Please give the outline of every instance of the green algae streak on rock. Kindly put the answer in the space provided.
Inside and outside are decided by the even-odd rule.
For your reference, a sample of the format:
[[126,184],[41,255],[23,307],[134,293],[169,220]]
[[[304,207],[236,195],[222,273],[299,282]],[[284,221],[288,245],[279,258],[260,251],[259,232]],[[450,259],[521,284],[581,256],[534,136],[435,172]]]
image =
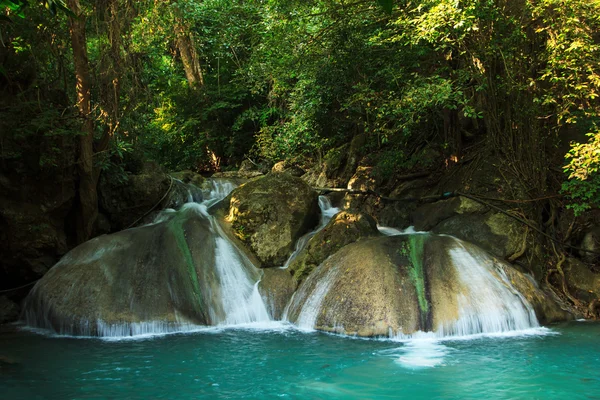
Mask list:
[[234,190],[225,202],[229,204],[227,219],[237,237],[245,243],[259,259],[262,267],[273,267],[282,266],[293,251],[297,240],[317,224],[318,220],[318,206],[317,193],[301,179],[285,173],[271,173],[265,176],[246,183]]

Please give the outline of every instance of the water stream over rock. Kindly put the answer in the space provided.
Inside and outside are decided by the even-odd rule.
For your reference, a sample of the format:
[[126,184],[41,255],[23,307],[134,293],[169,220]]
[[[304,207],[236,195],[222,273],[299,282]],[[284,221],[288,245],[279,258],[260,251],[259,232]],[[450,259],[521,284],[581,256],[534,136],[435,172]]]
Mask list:
[[393,232],[394,236],[367,240],[348,246],[322,264],[300,287],[289,305],[286,316],[289,320],[305,330],[315,329],[364,336],[391,336],[401,339],[422,336],[425,331],[429,337],[455,337],[525,330],[539,326],[533,307],[525,297],[514,287],[500,263],[476,247],[451,237],[426,234]]
[[311,238],[313,237],[326,226],[333,216],[339,212],[339,208],[333,207],[328,197],[321,195],[318,199],[319,206],[321,214],[320,222],[316,229],[304,235],[297,241],[295,249],[282,268],[287,269],[292,261],[298,256],[307,245]]
[[[259,283],[264,274],[254,266],[242,244],[233,239],[228,229],[210,210],[234,189],[235,185],[225,180],[212,180],[204,190],[201,203],[198,195],[190,194],[189,201],[178,209],[163,210],[151,224],[95,238],[72,250],[33,288],[25,304],[24,318],[29,326],[46,329],[65,335],[120,337],[196,330],[208,326],[246,326],[272,323],[273,307],[264,304],[284,286],[270,288],[271,292],[259,291]],[[295,285],[278,310],[278,318],[303,330],[319,330],[361,336],[387,336],[401,340],[419,337],[439,338],[521,331],[540,326],[535,312],[547,313],[551,308],[539,306],[546,297],[526,277],[474,246],[449,236],[379,227],[379,233],[357,238],[354,244],[343,245],[311,272],[294,293]],[[290,263],[330,221],[341,235],[348,229],[344,219],[331,219],[339,210],[331,206],[326,196],[320,196],[321,221],[317,228],[299,239],[295,250],[282,268],[273,270],[285,275]]]
[[24,317],[29,326],[53,330],[59,334],[93,336],[132,336],[153,333],[165,333],[198,329],[198,325],[231,325],[270,321],[257,287],[261,273],[227,237],[214,217],[208,213],[208,208],[224,198],[235,187],[231,182],[214,180],[202,203],[187,202],[178,210],[164,210],[152,224],[96,238],[72,250],[34,287],[26,302]]

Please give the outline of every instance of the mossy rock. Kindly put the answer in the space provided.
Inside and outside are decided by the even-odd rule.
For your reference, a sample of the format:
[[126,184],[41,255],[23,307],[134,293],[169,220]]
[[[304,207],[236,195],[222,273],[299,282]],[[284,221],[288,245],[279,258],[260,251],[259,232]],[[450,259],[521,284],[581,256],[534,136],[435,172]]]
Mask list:
[[101,236],[84,243],[68,253],[35,285],[25,303],[24,310],[29,325],[52,329],[60,333],[71,334],[98,335],[99,321],[107,325],[115,325],[157,321],[164,324],[190,323],[208,325],[219,322],[224,316],[219,296],[219,281],[214,267],[215,243],[209,220],[199,215],[193,207],[178,211],[169,221]]
[[[492,257],[477,247],[448,236],[418,234],[366,239],[346,246],[320,264],[298,289],[289,308],[288,319],[302,326],[307,323],[320,330],[360,336],[384,336],[400,334],[409,335],[419,331],[432,331],[444,336],[497,331],[499,318],[504,318],[502,325],[516,329],[524,329],[536,324],[531,311],[536,313],[538,320],[544,322],[571,319],[570,314],[562,311],[549,296],[538,288],[534,282],[507,264]],[[488,314],[499,316],[486,319]]]
[[320,264],[327,258],[335,253],[344,246],[364,238],[371,237],[379,235],[374,219],[368,215],[362,214],[354,214],[347,212],[340,212],[333,217],[325,227],[311,238],[304,250],[293,259],[288,268],[296,281],[300,283]]
[[318,197],[316,192],[301,179],[285,173],[271,173],[265,176],[246,183],[234,190],[224,201],[229,207],[226,219],[236,236],[250,248],[259,259],[262,267],[271,267],[282,266],[293,251],[297,240],[304,234],[314,228],[318,220]]
[[568,258],[563,268],[568,287],[571,292],[575,297],[588,303],[600,298],[600,273],[593,271],[590,267],[579,260],[574,258]]

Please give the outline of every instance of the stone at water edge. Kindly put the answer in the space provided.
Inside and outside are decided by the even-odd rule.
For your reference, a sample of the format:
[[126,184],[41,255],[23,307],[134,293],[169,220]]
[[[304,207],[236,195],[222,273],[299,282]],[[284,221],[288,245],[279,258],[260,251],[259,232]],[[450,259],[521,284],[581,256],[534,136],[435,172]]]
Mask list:
[[[535,311],[540,322],[570,319],[570,315],[564,312],[529,279],[506,264],[501,263],[474,246],[446,236],[428,235],[405,235],[362,240],[345,247],[322,263],[299,288],[290,307],[288,315],[289,320],[303,327],[361,336],[387,336],[391,332],[409,335],[417,331],[434,331],[440,334],[475,334],[479,323],[473,319],[481,316],[483,325],[488,331],[498,329],[525,329],[537,325],[529,314]],[[484,271],[482,276],[463,277],[456,260],[453,251],[468,254],[478,271]],[[495,285],[474,288],[467,282],[474,279],[475,285]],[[487,297],[497,292],[503,293],[503,298]],[[497,317],[486,317],[487,311],[498,313]],[[470,300],[467,304],[460,298],[464,294]],[[522,297],[516,297],[517,290],[522,291]],[[508,300],[509,304],[504,305],[499,302]],[[532,304],[527,306],[523,298]],[[313,326],[302,326],[304,322]]]
[[28,325],[53,330],[63,334],[92,335],[101,335],[99,321],[105,326],[122,326],[128,324],[157,323],[176,328],[181,322],[205,325],[211,324],[213,318],[223,314],[220,303],[214,293],[218,293],[219,285],[214,270],[215,247],[208,220],[194,215],[194,209],[188,209],[175,215],[171,220],[153,225],[145,226],[95,238],[73,249],[35,285],[25,303],[24,310]]
[[377,229],[375,220],[370,216],[363,214],[354,214],[347,212],[340,212],[333,217],[325,227],[311,238],[304,250],[297,255],[290,264],[288,268],[289,272],[293,275],[295,280],[300,283],[320,264],[328,257],[333,254],[346,245],[368,237],[379,236],[380,234]]
[[19,308],[18,304],[11,300],[6,296],[0,296],[0,324],[8,323],[16,321],[19,317],[20,308]]
[[275,267],[282,266],[294,249],[297,240],[304,234],[310,231],[318,223],[318,198],[317,193],[301,179],[285,173],[271,173],[265,176],[246,183],[234,190],[224,201],[229,207],[227,211],[226,219],[235,235],[248,246],[260,261],[262,267]]
[[170,172],[170,176],[183,182],[187,184],[192,184],[201,189],[207,180],[201,175],[190,170],[182,170],[184,171]]
[[281,320],[286,306],[295,292],[296,284],[288,271],[280,268],[263,268],[264,274],[259,284],[259,290],[271,316],[275,320]]

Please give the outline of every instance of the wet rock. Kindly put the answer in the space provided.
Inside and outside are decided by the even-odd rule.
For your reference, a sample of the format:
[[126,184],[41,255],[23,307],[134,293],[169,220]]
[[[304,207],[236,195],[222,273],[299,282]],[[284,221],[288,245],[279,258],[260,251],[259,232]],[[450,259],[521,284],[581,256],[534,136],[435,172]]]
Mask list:
[[26,301],[24,308],[28,324],[69,334],[96,335],[108,334],[101,330],[114,325],[158,322],[164,327],[187,323],[208,325],[223,318],[222,304],[219,297],[219,284],[214,266],[215,254],[215,243],[209,220],[198,215],[196,209],[192,207],[180,211],[166,222],[145,226],[95,238],[73,249],[35,285]]
[[264,274],[259,284],[259,290],[267,308],[272,318],[279,321],[281,319],[286,306],[291,298],[296,288],[296,285],[292,277],[287,270],[276,268],[264,269]]
[[289,272],[293,275],[295,280],[299,283],[303,281],[313,270],[327,258],[335,253],[344,246],[362,239],[380,235],[377,229],[376,224],[373,218],[367,215],[361,214],[354,214],[347,212],[341,212],[335,215],[324,228],[312,237],[303,251],[294,258],[288,267]]
[[318,208],[317,193],[301,179],[284,173],[271,173],[262,178],[251,181],[234,190],[224,202],[229,205],[227,219],[237,237],[249,247],[259,259],[263,267],[281,266],[293,251],[297,240],[316,225],[318,216]]
[[317,329],[361,336],[386,336],[392,333],[409,335],[418,331],[433,331],[440,335],[461,335],[501,329],[497,318],[486,319],[489,313],[498,314],[506,329],[523,329],[534,324],[527,304],[529,300],[540,321],[551,321],[569,318],[568,314],[561,311],[545,293],[538,289],[533,282],[508,265],[493,258],[477,247],[450,237],[423,234],[375,238],[356,242],[345,247],[327,259],[302,283],[293,299],[288,315],[290,320],[301,325],[308,321]]
[[556,322],[572,320],[574,317],[570,312],[562,309],[557,302],[553,301],[551,295],[540,289],[533,277],[522,273],[513,268],[507,267],[506,264],[497,261],[497,267],[502,269],[510,280],[511,284],[527,299],[534,309],[537,317],[541,324],[547,324]]

